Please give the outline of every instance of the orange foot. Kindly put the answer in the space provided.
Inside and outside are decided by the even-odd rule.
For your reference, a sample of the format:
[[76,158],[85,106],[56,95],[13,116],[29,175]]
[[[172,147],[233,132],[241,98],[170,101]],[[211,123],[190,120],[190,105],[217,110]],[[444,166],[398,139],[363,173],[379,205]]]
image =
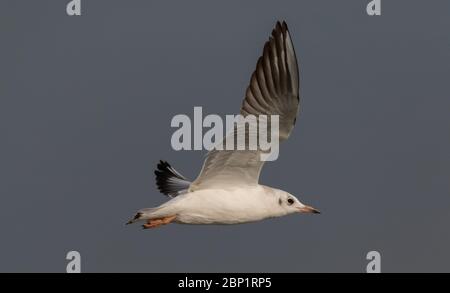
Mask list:
[[148,219],[147,223],[142,226],[144,230],[145,229],[155,228],[157,227],[171,223],[176,217],[176,215],[175,215],[167,217],[149,220]]

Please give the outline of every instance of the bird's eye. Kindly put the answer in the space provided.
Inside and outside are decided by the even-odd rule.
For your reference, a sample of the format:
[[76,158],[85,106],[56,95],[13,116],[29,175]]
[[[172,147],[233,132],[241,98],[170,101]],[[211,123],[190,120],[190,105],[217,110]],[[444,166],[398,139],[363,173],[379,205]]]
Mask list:
[[292,205],[294,202],[295,201],[291,198],[287,198],[289,199],[287,201],[288,205]]

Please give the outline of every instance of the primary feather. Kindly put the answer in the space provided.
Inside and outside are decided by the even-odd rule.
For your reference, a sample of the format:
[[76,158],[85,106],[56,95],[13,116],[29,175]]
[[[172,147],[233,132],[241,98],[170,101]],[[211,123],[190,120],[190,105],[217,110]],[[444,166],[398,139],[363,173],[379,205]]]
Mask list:
[[157,169],[155,170],[156,180],[156,184],[161,193],[168,196],[172,198],[184,193],[186,193],[190,185],[192,183],[177,171],[167,162],[161,160],[157,165]]

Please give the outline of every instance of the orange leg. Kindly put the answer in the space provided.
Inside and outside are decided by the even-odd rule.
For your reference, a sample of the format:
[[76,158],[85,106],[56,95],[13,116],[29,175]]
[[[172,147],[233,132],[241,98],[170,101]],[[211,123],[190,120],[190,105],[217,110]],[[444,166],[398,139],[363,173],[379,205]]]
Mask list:
[[142,226],[144,230],[145,229],[155,228],[157,227],[171,223],[176,217],[176,215],[175,215],[167,217],[149,220],[148,219],[147,223]]

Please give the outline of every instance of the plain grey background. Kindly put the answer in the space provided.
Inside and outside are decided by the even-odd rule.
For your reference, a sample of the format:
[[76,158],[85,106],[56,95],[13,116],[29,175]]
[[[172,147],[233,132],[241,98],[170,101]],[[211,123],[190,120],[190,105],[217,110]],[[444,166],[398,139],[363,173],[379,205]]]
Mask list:
[[[450,82],[450,1],[382,1],[382,17],[369,17],[365,11],[368,0],[324,1],[142,1],[82,0],[82,17],[69,17],[64,10],[68,1],[17,1],[0,2],[0,272],[65,272],[67,251],[78,250],[82,257],[83,272],[365,272],[367,251],[374,250],[381,252],[383,272],[427,272],[450,271]],[[170,120],[177,113],[192,115],[194,106],[204,106],[204,113],[237,114],[252,70],[277,19],[287,20],[300,63],[302,111],[291,138],[282,147],[279,160],[265,165],[261,180],[266,185],[282,188],[322,211],[321,215],[298,215],[237,226],[195,226],[173,225],[150,231],[123,225],[137,209],[158,205],[167,199],[155,189],[153,170],[159,158],[166,160],[192,180],[200,169],[204,152],[196,151],[174,152],[170,146]]]

